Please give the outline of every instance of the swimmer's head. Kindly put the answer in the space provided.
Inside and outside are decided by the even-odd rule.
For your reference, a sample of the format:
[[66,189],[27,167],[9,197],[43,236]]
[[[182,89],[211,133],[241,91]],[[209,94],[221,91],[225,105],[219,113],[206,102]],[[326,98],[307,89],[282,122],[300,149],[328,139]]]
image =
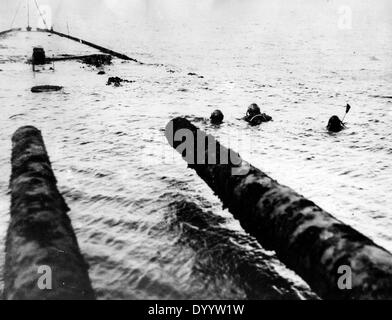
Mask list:
[[251,118],[252,117],[257,116],[255,115],[261,114],[261,112],[259,106],[255,103],[253,103],[248,107],[246,116]]
[[223,113],[219,110],[214,110],[216,111],[213,111],[210,117],[210,122],[215,125],[220,124],[223,122],[224,117]]
[[333,132],[337,132],[341,131],[344,127],[341,121],[338,116],[334,115],[329,119],[327,127],[328,130]]

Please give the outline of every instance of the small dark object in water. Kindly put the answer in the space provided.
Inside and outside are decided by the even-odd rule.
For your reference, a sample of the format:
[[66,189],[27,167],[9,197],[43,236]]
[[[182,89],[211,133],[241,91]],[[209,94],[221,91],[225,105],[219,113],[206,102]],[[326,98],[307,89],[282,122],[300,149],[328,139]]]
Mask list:
[[191,76],[195,76],[201,79],[205,77],[203,76],[201,76],[193,72],[189,72],[188,75]]
[[333,132],[339,132],[344,129],[344,125],[337,115],[333,115],[328,121],[327,130]]
[[108,82],[107,80],[107,85],[111,85],[113,84],[115,86],[120,86],[123,81],[124,80],[118,77],[109,77]]
[[244,119],[246,121],[251,125],[253,126],[261,124],[263,122],[267,122],[272,120],[272,117],[264,113],[261,113],[259,106],[255,103],[253,103],[248,107],[246,115]]
[[95,55],[91,55],[89,56],[83,57],[82,62],[86,64],[94,66],[98,68],[102,66],[103,65],[110,65],[112,60],[112,56],[108,55],[96,54]]
[[105,73],[105,71],[100,71],[99,70],[98,75],[104,75]]
[[40,86],[36,86],[31,88],[31,92],[35,93],[46,92],[52,92],[61,90],[63,88],[62,86],[46,85],[42,85]]
[[32,64],[35,65],[42,65],[46,63],[46,57],[44,49],[41,47],[35,47],[34,49],[33,47]]
[[224,116],[223,114],[220,110],[216,110],[214,111],[213,111],[210,117],[210,119],[211,123],[217,125],[222,123],[223,121]]
[[123,79],[119,77],[109,77],[107,83],[107,85],[112,85],[112,84],[117,87],[121,85],[122,82],[130,83],[134,83],[136,81]]

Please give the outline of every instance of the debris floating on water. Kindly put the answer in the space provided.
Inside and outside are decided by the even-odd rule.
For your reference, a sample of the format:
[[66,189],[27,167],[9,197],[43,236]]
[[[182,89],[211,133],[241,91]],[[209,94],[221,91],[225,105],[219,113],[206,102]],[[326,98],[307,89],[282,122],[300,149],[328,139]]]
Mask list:
[[205,77],[203,76],[201,76],[193,72],[189,72],[188,75],[191,76],[195,76],[202,79],[203,78]]
[[50,85],[41,85],[39,86],[35,86],[31,88],[31,92],[35,93],[48,92],[52,92],[59,91],[64,88],[62,86]]
[[109,77],[107,83],[107,85],[113,85],[117,87],[122,85],[121,84],[124,82],[128,83],[132,83],[136,81],[123,79],[119,77]]
[[91,55],[81,58],[81,59],[83,63],[97,67],[101,67],[104,65],[110,65],[112,62],[112,56],[108,55],[96,54],[95,55]]

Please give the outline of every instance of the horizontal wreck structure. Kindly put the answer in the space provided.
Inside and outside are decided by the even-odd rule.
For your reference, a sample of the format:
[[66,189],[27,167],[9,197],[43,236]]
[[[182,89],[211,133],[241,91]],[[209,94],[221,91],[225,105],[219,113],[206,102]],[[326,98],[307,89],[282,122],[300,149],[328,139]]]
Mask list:
[[73,60],[81,60],[86,63],[88,64],[100,66],[98,65],[105,65],[111,64],[112,59],[112,55],[98,54],[90,54],[92,55],[68,56],[63,56],[48,58],[47,59],[48,62],[64,61]]
[[392,299],[392,255],[387,251],[362,234],[335,218],[311,201],[300,195],[290,188],[282,185],[244,160],[235,152],[222,146],[210,135],[206,134],[184,118],[175,118],[166,126],[166,136],[172,147],[176,149],[196,172],[210,187],[248,233],[252,235],[267,249],[275,251],[279,259],[304,279],[321,298],[330,299]]
[[103,53],[116,57],[123,60],[127,60],[135,62],[141,64],[139,61],[126,55],[112,50],[93,43],[73,36],[56,31],[47,29],[37,29],[37,31],[42,32],[46,32],[75,41],[81,44],[91,47],[100,51]]
[[3,30],[5,31],[0,31],[0,36],[13,32],[17,31],[21,31],[21,28],[11,28],[13,29]]
[[12,137],[12,172],[10,181],[11,197],[11,218],[6,240],[6,256],[4,280],[4,299],[26,299],[41,300],[52,299],[95,299],[88,273],[88,266],[80,251],[77,240],[67,213],[69,209],[57,188],[57,184],[40,131],[32,126],[26,126],[17,130]]

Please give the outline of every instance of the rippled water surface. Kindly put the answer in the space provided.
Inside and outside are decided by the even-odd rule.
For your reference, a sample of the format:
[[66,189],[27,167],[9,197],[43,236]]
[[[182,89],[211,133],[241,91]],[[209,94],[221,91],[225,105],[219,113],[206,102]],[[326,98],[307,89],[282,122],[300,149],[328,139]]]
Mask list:
[[[200,127],[218,137],[221,142],[239,151],[243,157],[282,183],[290,186],[388,249],[392,251],[392,218],[389,213],[392,203],[391,141],[392,71],[392,4],[387,1],[323,1],[319,0],[269,1],[210,0],[194,1],[82,1],[58,1],[51,1],[56,29],[65,32],[67,20],[71,33],[122,52],[141,61],[142,65],[115,59],[112,65],[105,67],[106,75],[97,75],[98,69],[78,62],[56,62],[54,72],[47,70],[33,74],[27,62],[33,46],[42,45],[49,55],[97,53],[93,50],[71,41],[41,33],[18,33],[0,37],[0,238],[4,239],[9,219],[10,136],[19,126],[31,124],[42,130],[60,189],[71,209],[70,215],[83,253],[90,265],[90,276],[99,298],[142,299],[201,298],[244,298],[265,299],[316,298],[304,282],[279,262],[273,252],[266,251],[251,237],[246,234],[210,190],[171,148],[164,139],[163,128],[174,116],[187,115]],[[251,127],[239,120],[251,102],[257,102],[275,120],[257,128]],[[338,134],[328,134],[324,128],[331,114],[343,115],[347,101],[354,107],[347,117],[348,129]],[[0,30],[8,29],[15,7],[12,0],[0,0]],[[352,30],[338,29],[339,6],[350,4],[353,12]],[[225,113],[225,123],[219,128],[212,128],[204,120],[217,107]],[[65,88],[61,92],[36,94],[30,92],[32,86],[43,84],[61,85]],[[135,82],[116,87],[106,85],[108,76],[118,76]],[[0,273],[4,262],[4,241],[0,240]],[[25,25],[23,16],[18,16],[14,24]]]

